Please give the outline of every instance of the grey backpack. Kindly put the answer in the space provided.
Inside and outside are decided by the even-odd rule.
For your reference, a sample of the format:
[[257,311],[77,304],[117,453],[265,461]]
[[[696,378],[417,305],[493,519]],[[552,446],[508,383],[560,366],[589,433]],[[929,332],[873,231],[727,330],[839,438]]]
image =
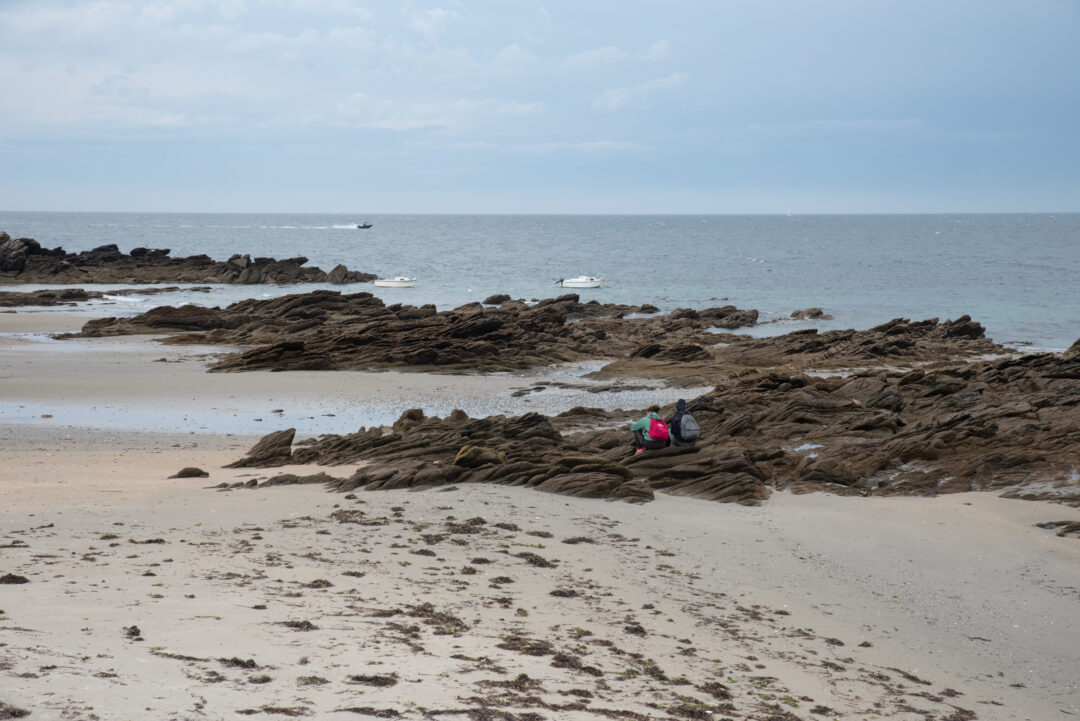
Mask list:
[[679,430],[679,434],[682,439],[686,441],[696,441],[699,437],[699,426],[693,415],[688,412],[680,418]]

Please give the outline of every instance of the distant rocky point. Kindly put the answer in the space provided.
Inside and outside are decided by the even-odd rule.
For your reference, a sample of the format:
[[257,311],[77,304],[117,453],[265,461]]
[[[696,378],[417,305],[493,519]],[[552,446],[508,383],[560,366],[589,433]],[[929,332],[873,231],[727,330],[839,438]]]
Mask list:
[[49,250],[31,238],[11,238],[6,232],[0,232],[0,283],[73,285],[80,284],[204,283],[227,284],[357,283],[375,280],[377,275],[348,270],[344,265],[338,265],[328,273],[316,267],[304,267],[306,256],[279,260],[235,254],[225,261],[216,261],[205,255],[176,258],[169,257],[170,249],[133,248],[130,254],[123,254],[114,243],[79,253],[70,253],[59,247]]
[[109,296],[154,295],[173,292],[211,292],[210,286],[192,286],[186,287],[171,286],[167,287],[114,289],[100,291],[90,291],[80,288],[69,288],[47,289],[26,292],[12,291],[0,291],[0,307],[49,306],[74,306],[81,302],[104,299]]

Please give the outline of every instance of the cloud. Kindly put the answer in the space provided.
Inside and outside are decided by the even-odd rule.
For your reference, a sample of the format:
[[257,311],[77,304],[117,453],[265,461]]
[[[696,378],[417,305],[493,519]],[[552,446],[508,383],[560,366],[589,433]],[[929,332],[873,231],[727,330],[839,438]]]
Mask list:
[[669,43],[665,40],[658,40],[649,47],[643,57],[644,60],[654,62],[662,60],[668,56],[670,48]]
[[228,42],[225,46],[229,51],[239,53],[254,53],[266,50],[278,52],[283,51],[293,51],[304,48],[314,48],[319,44],[320,38],[318,32],[310,28],[302,31],[297,35],[289,36],[274,32],[245,33]]
[[415,31],[426,37],[429,41],[434,42],[438,35],[443,33],[447,24],[457,17],[454,11],[441,8],[431,8],[422,11],[408,10],[409,25]]
[[619,88],[606,90],[594,99],[592,104],[594,108],[603,110],[614,111],[629,107],[638,107],[646,105],[650,96],[654,91],[678,86],[686,82],[688,77],[685,73],[677,72],[666,77],[643,82],[628,88]]
[[546,109],[546,103],[542,102],[525,102],[514,100],[496,105],[496,112],[504,115],[521,116],[542,114]]
[[[276,0],[276,4],[287,9],[311,13],[347,16],[351,16],[365,20],[373,20],[373,14],[353,0]],[[243,5],[244,0],[230,0]]]
[[613,46],[608,46],[600,48],[581,52],[566,57],[563,61],[564,67],[577,70],[620,61],[627,57],[626,53]]
[[506,74],[511,74],[523,71],[537,64],[537,57],[516,43],[503,48],[495,56],[492,63],[492,67],[497,73]]

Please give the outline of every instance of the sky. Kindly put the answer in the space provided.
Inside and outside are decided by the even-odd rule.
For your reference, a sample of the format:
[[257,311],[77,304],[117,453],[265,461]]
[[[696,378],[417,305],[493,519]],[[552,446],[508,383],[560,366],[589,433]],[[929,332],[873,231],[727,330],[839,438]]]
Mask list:
[[787,213],[1080,212],[1080,0],[666,0],[446,0],[396,2],[353,0],[0,0],[0,209],[46,211],[458,213]]

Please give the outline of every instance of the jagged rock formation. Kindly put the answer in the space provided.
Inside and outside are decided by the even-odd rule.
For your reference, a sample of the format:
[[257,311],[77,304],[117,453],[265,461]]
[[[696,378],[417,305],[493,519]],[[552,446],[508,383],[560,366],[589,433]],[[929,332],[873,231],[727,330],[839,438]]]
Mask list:
[[104,245],[89,251],[70,253],[61,248],[45,249],[36,241],[28,238],[12,238],[6,233],[0,232],[0,283],[76,284],[125,283],[185,283],[189,282],[224,284],[355,283],[375,280],[377,276],[350,270],[340,264],[328,273],[314,267],[303,267],[308,258],[300,257],[278,260],[271,258],[252,258],[247,255],[234,255],[225,261],[215,261],[205,255],[171,258],[169,249],[136,248],[125,256],[115,244]]
[[295,436],[295,429],[289,429],[267,434],[252,448],[244,458],[226,466],[227,468],[268,467],[284,465],[289,464],[292,451],[291,447]]
[[897,365],[982,357],[1006,353],[1005,349],[985,338],[983,327],[965,315],[953,321],[926,320],[914,322],[901,317],[867,330],[837,330],[820,333],[817,329],[796,331],[783,335],[757,339],[746,336],[723,333],[713,334],[714,347],[681,347],[673,344],[655,343],[641,347],[628,357],[606,366],[596,377],[683,378],[705,378],[710,384],[753,370],[778,369],[786,371],[829,372],[869,366]]
[[815,319],[826,320],[832,320],[833,316],[824,312],[820,307],[811,307],[810,308],[795,310],[790,315],[790,319],[803,320],[811,320]]
[[863,370],[847,376],[817,377],[795,372],[755,372],[729,382],[690,402],[707,442],[748,454],[770,487],[872,495],[926,495],[977,490],[996,490],[1010,497],[1052,500],[1080,506],[1080,396],[1080,360],[1046,354],[969,362],[936,362],[911,370]]
[[[747,504],[763,502],[774,488],[862,495],[930,495],[978,490],[997,491],[1008,497],[1054,501],[1080,506],[1080,358],[1046,354],[979,360],[930,362],[913,369],[874,368],[825,377],[790,370],[750,369],[687,403],[701,427],[702,439],[695,448],[675,447],[634,456],[627,427],[637,413],[577,408],[552,418],[531,414],[515,418],[470,419],[458,411],[448,419],[429,419],[417,410],[405,412],[390,431],[366,428],[347,436],[325,436],[280,458],[280,463],[338,464],[371,461],[347,481],[330,484],[336,490],[400,488],[463,482],[496,482],[579,496],[646,500],[655,491]],[[929,347],[959,337],[953,352],[979,340],[950,334],[965,327],[963,319],[957,324],[916,325]],[[791,337],[775,340],[778,349],[793,347]],[[837,342],[851,354],[850,337]],[[881,348],[880,344],[858,342],[860,348]]]
[[159,307],[133,318],[107,318],[88,322],[74,338],[141,333],[188,333],[167,339],[171,343],[211,343],[258,346],[244,353],[228,356],[211,368],[216,371],[365,369],[395,367],[449,371],[503,371],[584,359],[624,357],[659,340],[671,345],[664,358],[682,359],[708,353],[703,349],[716,341],[710,327],[734,328],[755,323],[758,311],[742,311],[732,306],[696,311],[683,310],[664,316],[625,318],[629,315],[656,314],[656,308],[581,302],[575,293],[529,305],[521,301],[505,301],[495,309],[474,303],[439,313],[433,305],[418,306],[387,305],[369,293],[342,294],[335,291],[318,291],[267,300],[245,300],[221,309],[196,306]]
[[446,419],[426,418],[418,408],[406,411],[387,434],[380,428],[362,429],[348,436],[323,436],[318,442],[295,449],[289,456],[279,456],[269,463],[256,462],[268,443],[276,446],[282,432],[265,437],[247,456],[231,466],[250,465],[271,466],[308,463],[334,465],[364,460],[373,461],[345,480],[333,479],[327,484],[334,490],[413,488],[465,482],[480,482],[527,486],[543,491],[581,497],[618,499],[634,502],[652,500],[653,492],[626,467],[603,456],[576,454],[546,417],[533,413],[509,419],[499,416],[475,420],[457,410]]

